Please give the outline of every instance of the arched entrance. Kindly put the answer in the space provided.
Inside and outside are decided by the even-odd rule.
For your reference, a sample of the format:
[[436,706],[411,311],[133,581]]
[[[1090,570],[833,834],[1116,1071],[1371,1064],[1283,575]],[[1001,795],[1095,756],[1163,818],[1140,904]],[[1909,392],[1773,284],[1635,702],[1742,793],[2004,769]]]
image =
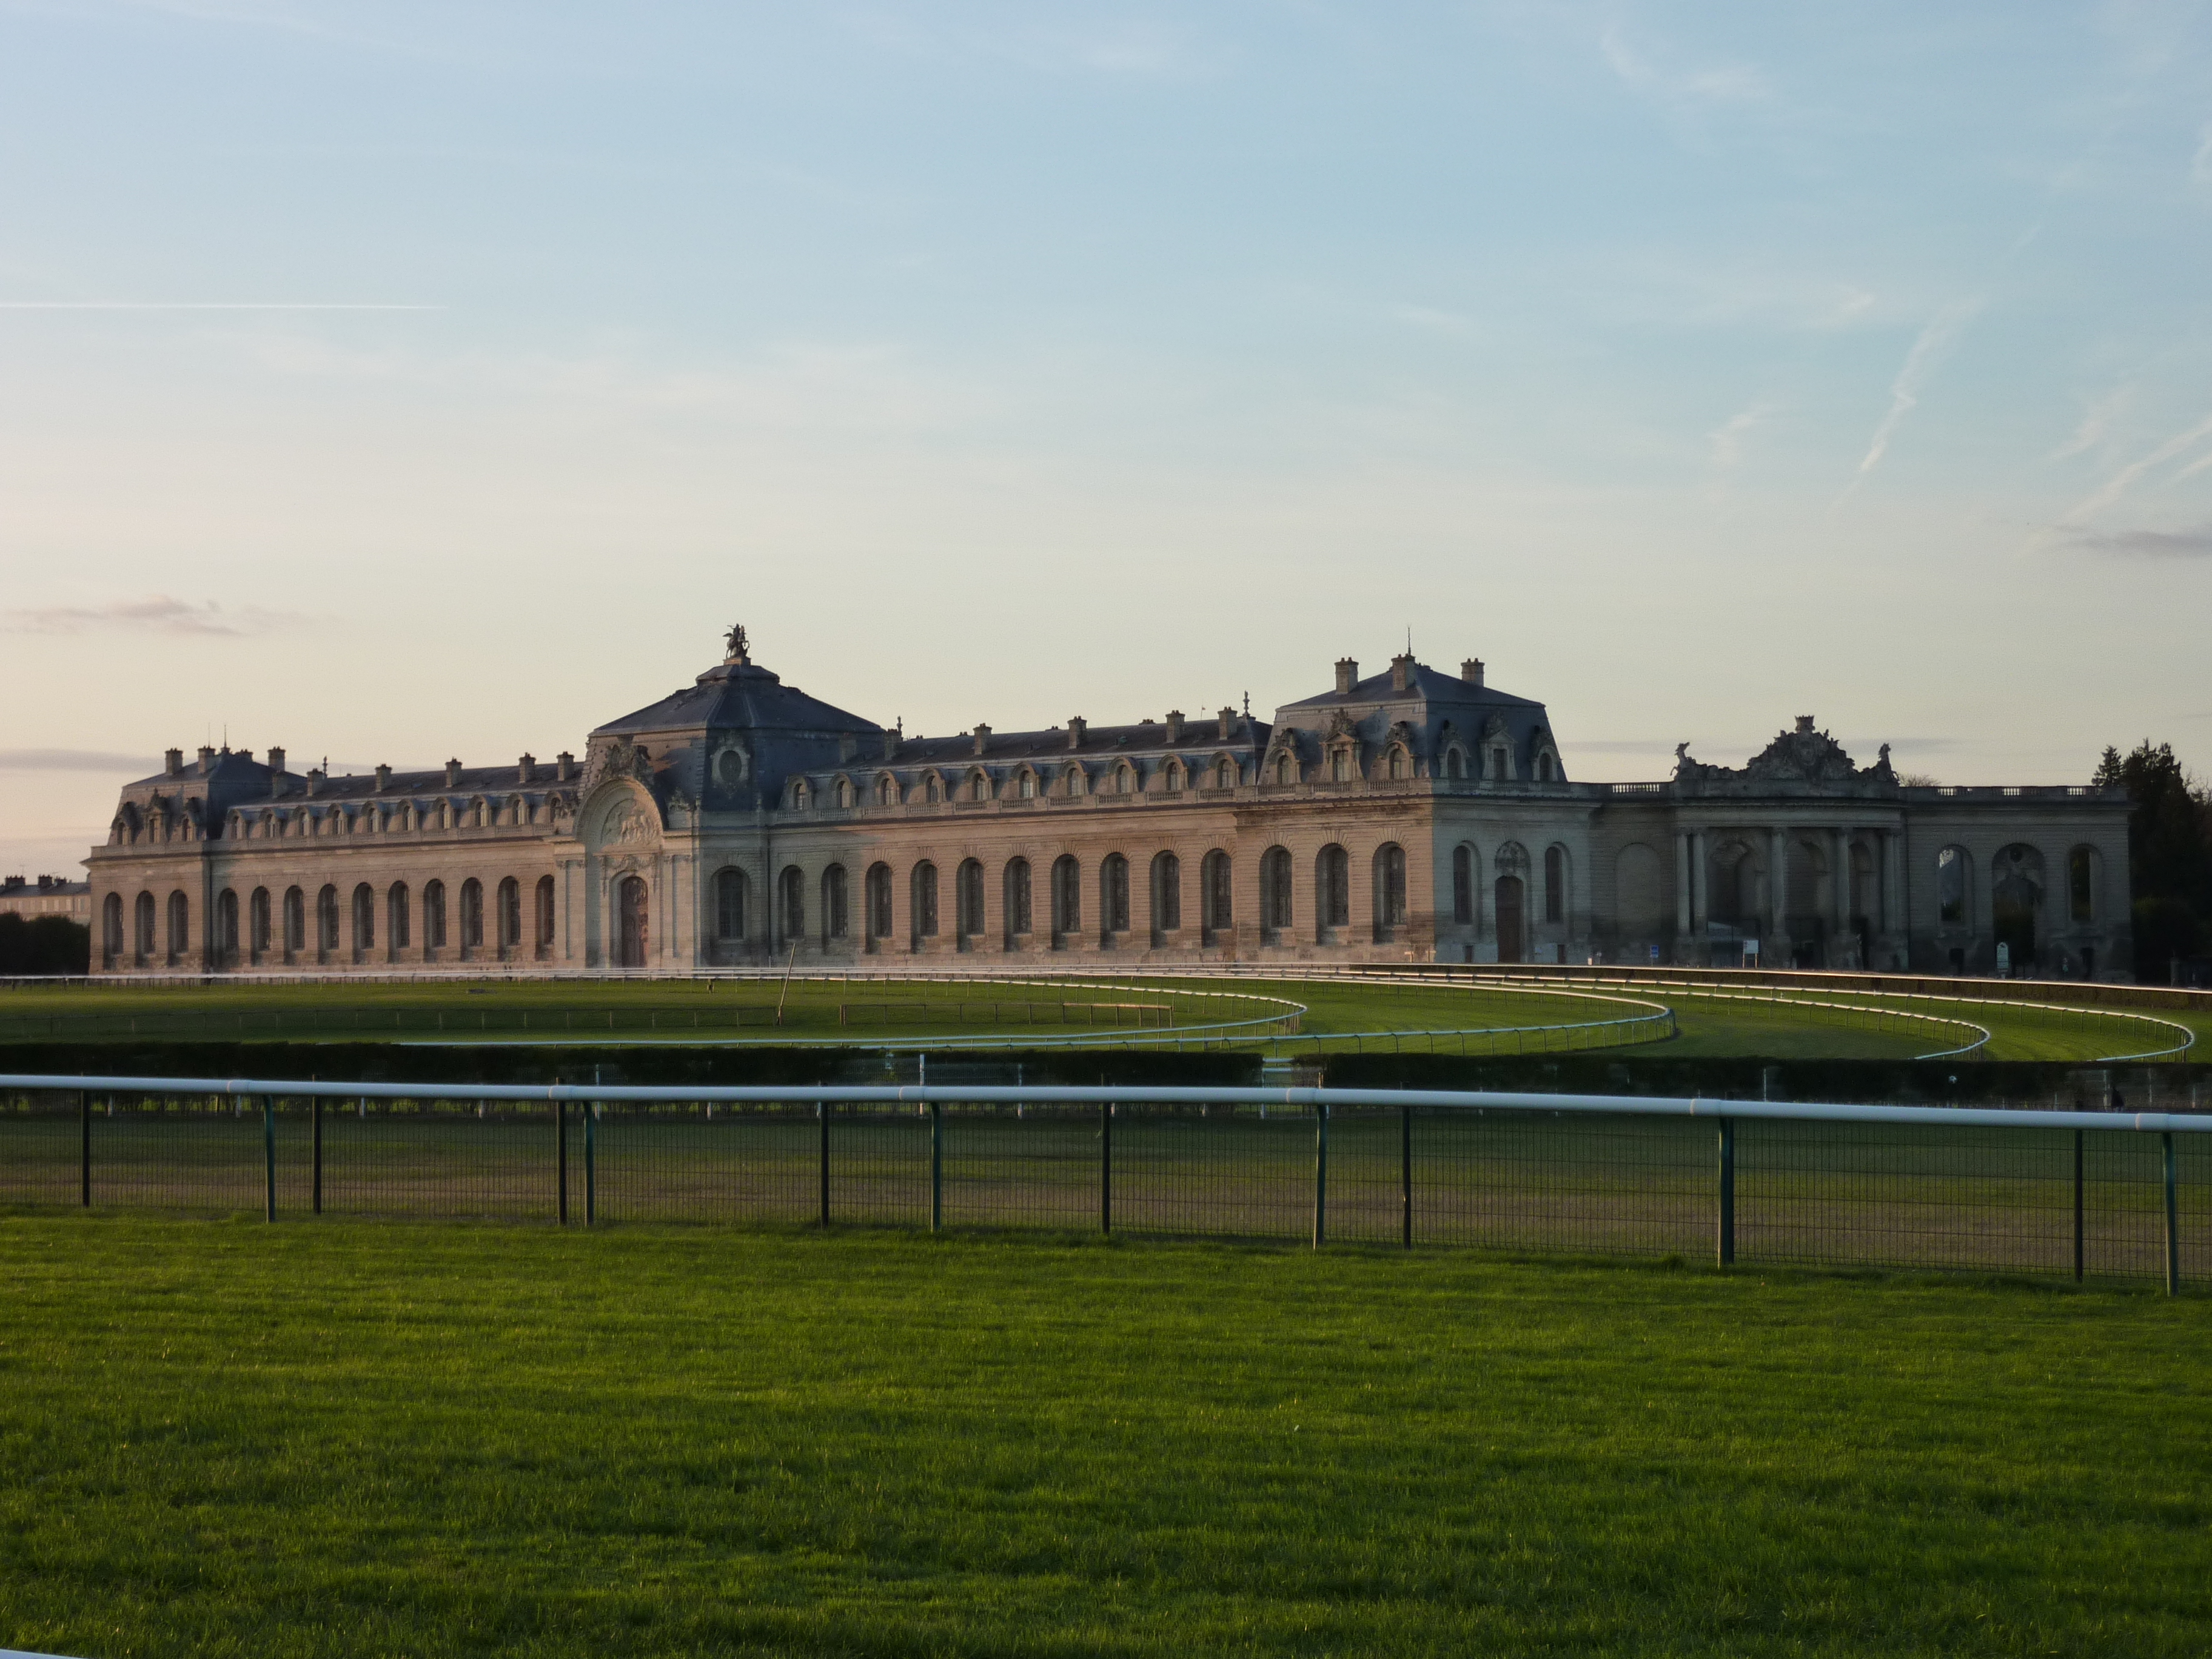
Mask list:
[[617,890],[618,922],[617,965],[624,968],[641,968],[647,965],[649,945],[648,899],[647,884],[641,877],[632,875],[621,879]]
[[2045,887],[2043,860],[2033,847],[2014,843],[2002,849],[1992,864],[1991,916],[1994,943],[2007,947],[2008,963],[2015,975],[2035,963],[2037,956],[2038,915]]
[[1496,879],[1494,891],[1498,962],[1516,964],[1525,960],[1524,885],[1521,877],[1507,874]]

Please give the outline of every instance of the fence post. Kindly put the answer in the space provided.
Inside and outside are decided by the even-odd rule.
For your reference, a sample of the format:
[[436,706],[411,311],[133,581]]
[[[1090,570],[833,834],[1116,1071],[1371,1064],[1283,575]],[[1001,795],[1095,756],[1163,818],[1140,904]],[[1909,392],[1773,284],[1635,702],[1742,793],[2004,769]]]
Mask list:
[[1413,1107],[1408,1101],[1401,1103],[1401,1216],[1403,1248],[1410,1251],[1413,1243]]
[[930,1104],[930,1231],[933,1234],[942,1231],[942,1135],[941,1103],[932,1101]]
[[1324,1245],[1326,1235],[1327,1183],[1328,1110],[1325,1103],[1316,1106],[1316,1179],[1312,1240],[1312,1247],[1317,1250]]
[[2179,1294],[2179,1275],[2176,1152],[2172,1131],[2161,1132],[2166,1231],[2166,1285],[2168,1295]]
[[92,1115],[89,1092],[81,1091],[78,1097],[81,1134],[81,1206],[88,1209],[91,1204],[92,1135]]
[[830,1224],[830,1103],[823,1101],[817,1104],[818,1125],[818,1178],[819,1224],[826,1230]]
[[2077,1284],[2084,1279],[2084,1131],[2078,1128],[2073,1133],[2073,1169],[2072,1214],[2073,1276]]
[[273,1224],[276,1214],[276,1185],[274,1127],[274,1095],[264,1095],[263,1099],[263,1119],[264,1149],[264,1219]]
[[1111,1103],[1101,1103],[1100,1200],[1101,1233],[1110,1235],[1112,1225],[1112,1143],[1113,1107]]
[[596,1213],[595,1142],[599,1103],[595,1100],[584,1103],[585,1136],[585,1224],[587,1228],[595,1224]]
[[311,1212],[319,1217],[322,1211],[323,1187],[323,1155],[324,1110],[322,1096],[311,1096]]
[[1735,1259],[1735,1154],[1733,1119],[1724,1117],[1719,1120],[1717,1140],[1717,1264],[1723,1267],[1733,1266]]
[[566,1226],[568,1217],[568,1151],[567,1146],[565,1101],[557,1097],[555,1101],[556,1186],[556,1218],[559,1224]]

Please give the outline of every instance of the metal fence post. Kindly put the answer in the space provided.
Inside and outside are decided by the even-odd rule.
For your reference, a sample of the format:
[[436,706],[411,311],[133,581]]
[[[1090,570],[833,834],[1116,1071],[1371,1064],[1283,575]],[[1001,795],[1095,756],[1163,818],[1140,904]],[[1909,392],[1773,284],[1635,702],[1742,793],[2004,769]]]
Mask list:
[[274,1095],[264,1095],[263,1099],[263,1119],[264,1149],[264,1219],[273,1224],[276,1214],[276,1171]]
[[555,1103],[556,1134],[556,1217],[559,1224],[566,1226],[568,1216],[568,1149],[565,1100],[556,1098]]
[[819,1224],[826,1229],[830,1225],[831,1204],[830,1196],[830,1103],[825,1101],[817,1103],[819,1126],[818,1171]]
[[2179,1288],[2179,1271],[2176,1152],[2172,1131],[2161,1132],[2166,1233],[2166,1285],[2168,1295],[2177,1295]]
[[1317,1250],[1325,1243],[1326,1233],[1328,1109],[1324,1103],[1316,1105],[1316,1168],[1312,1247]]
[[92,1144],[92,1115],[89,1092],[81,1091],[78,1095],[81,1134],[81,1207],[89,1208],[91,1204]]
[[2085,1261],[2084,1237],[2084,1131],[2077,1128],[2073,1134],[2072,1242],[2073,1277],[2077,1283],[2083,1280]]
[[1723,1267],[1733,1266],[1735,1254],[1735,1169],[1734,1121],[1725,1117],[1719,1120],[1717,1139],[1717,1263]]
[[1113,1108],[1111,1103],[1103,1103],[1101,1106],[1100,1198],[1101,1233],[1110,1235],[1112,1225],[1112,1142]]
[[930,1122],[930,1231],[934,1234],[942,1231],[943,1194],[942,1175],[942,1132],[941,1103],[933,1101],[929,1103]]
[[1401,1219],[1403,1248],[1410,1251],[1413,1243],[1413,1109],[1410,1101],[1401,1103]]
[[585,1137],[585,1223],[588,1229],[596,1222],[595,1132],[599,1107],[597,1100],[584,1103]]
[[318,1216],[322,1212],[323,1193],[323,1155],[324,1112],[322,1096],[311,1096],[311,1198],[312,1213]]

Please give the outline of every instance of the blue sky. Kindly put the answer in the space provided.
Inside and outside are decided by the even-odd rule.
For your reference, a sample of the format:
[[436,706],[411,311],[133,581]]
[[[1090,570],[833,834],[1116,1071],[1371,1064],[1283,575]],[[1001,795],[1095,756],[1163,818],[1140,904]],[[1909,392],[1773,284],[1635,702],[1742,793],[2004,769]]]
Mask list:
[[2076,781],[2104,745],[2154,734],[2212,767],[2212,19],[2204,6],[689,6],[0,3],[0,863],[59,868],[100,832],[117,784],[167,746],[216,738],[357,765],[548,755],[690,678],[742,617],[766,663],[819,696],[924,732],[1280,702],[1325,685],[1334,657],[1486,658],[1493,683],[1548,701],[1576,776],[1662,776],[1677,742],[1731,763],[1806,711],[1853,747],[1955,782]]

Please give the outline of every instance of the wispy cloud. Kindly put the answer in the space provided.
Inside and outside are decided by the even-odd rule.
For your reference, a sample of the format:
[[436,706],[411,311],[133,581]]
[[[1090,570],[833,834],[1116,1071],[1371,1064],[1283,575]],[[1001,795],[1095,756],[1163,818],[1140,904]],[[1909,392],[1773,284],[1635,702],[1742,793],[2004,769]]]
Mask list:
[[2212,185],[2212,123],[2209,123],[2201,130],[2199,144],[2192,160],[2191,176],[2199,184]]
[[2065,532],[2075,545],[2086,550],[2124,556],[2163,559],[2212,558],[2212,523],[2197,527],[2170,532],[2140,529],[2104,532],[2070,528]]
[[84,772],[121,775],[131,777],[148,775],[159,768],[160,762],[149,757],[107,751],[72,749],[0,749],[0,771]]
[[1773,95],[1765,75],[1749,65],[1733,64],[1685,68],[1662,66],[1647,52],[1632,46],[1618,26],[1607,28],[1598,44],[1607,64],[1624,84],[1671,102],[1707,104],[1762,101]]
[[1915,340],[1891,386],[1891,405],[1879,422],[1856,472],[1851,489],[1880,465],[1900,423],[1917,405],[1923,382],[1948,355],[1962,331],[1980,307],[1981,301],[1973,298],[1948,307],[1925,325]]
[[1707,435],[1711,465],[1717,470],[1731,470],[1741,462],[1744,439],[1776,411],[1773,405],[1762,403],[1746,407]]
[[1398,320],[1410,326],[1461,338],[1472,338],[1478,331],[1474,319],[1463,314],[1437,308],[1407,304],[1398,307],[1395,313]]
[[2169,438],[2148,454],[2126,465],[2063,516],[2065,524],[2078,524],[2113,504],[2150,472],[2212,438],[2212,415]]
[[0,633],[70,635],[98,630],[123,629],[182,635],[240,637],[272,632],[303,621],[298,615],[250,606],[228,611],[212,600],[195,605],[161,594],[94,605],[39,607],[0,611]]
[[0,301],[0,312],[174,312],[252,313],[341,312],[417,313],[445,311],[446,306],[428,304],[334,301]]
[[2132,397],[2136,388],[2132,382],[2120,385],[2086,407],[2073,434],[2045,457],[2048,461],[2063,460],[2085,453],[2102,443],[2114,420]]

